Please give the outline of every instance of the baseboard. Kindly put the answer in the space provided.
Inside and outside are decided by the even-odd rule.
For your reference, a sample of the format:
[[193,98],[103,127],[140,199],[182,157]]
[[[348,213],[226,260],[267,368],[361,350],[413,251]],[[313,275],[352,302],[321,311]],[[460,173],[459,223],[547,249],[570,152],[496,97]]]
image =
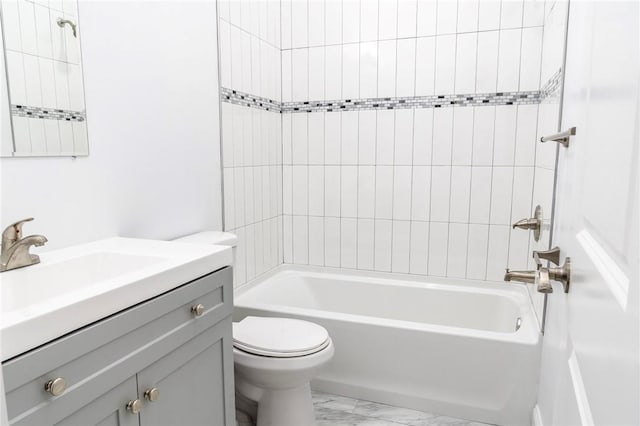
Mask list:
[[532,412],[532,420],[531,422],[532,426],[544,426],[543,423],[541,414],[539,406],[536,404],[533,409]]

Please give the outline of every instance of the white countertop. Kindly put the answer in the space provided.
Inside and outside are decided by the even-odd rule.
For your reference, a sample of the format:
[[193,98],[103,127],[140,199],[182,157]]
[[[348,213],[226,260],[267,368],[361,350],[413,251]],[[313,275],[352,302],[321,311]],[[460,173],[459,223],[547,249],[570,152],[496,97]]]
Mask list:
[[63,335],[141,302],[149,299],[213,271],[232,264],[232,252],[230,247],[211,245],[124,238],[112,238],[40,254],[41,264],[0,273],[0,354],[3,361],[55,339]]

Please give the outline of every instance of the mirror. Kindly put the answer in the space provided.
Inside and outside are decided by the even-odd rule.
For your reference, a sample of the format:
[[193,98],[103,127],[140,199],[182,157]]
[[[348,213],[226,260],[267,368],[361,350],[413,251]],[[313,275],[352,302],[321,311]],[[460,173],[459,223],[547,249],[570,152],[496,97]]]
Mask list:
[[80,40],[81,28],[78,21],[78,9],[77,0],[0,0],[0,21],[2,26],[3,50],[2,65],[2,140],[0,155],[4,157],[49,156],[88,156],[88,144]]

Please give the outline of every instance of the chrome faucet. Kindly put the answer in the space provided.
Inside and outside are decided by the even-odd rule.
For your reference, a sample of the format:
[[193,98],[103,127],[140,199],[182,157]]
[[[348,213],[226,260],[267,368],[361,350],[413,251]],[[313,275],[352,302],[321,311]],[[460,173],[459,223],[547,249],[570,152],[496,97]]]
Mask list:
[[541,259],[547,260],[557,265],[559,264],[560,250],[558,246],[546,251],[533,251],[533,257],[537,265],[537,270],[525,271],[510,271],[507,267],[504,279],[506,281],[516,281],[535,284],[538,292],[545,293],[552,293],[553,289],[551,285],[551,280],[557,281],[563,283],[564,292],[568,293],[570,285],[571,267],[571,259],[567,257],[564,264],[559,267],[543,267]]
[[25,222],[33,221],[33,218],[28,218],[10,225],[2,232],[2,245],[0,255],[0,272],[36,264],[40,262],[39,256],[29,253],[30,246],[42,246],[48,241],[47,238],[41,235],[32,235],[22,238],[22,227]]

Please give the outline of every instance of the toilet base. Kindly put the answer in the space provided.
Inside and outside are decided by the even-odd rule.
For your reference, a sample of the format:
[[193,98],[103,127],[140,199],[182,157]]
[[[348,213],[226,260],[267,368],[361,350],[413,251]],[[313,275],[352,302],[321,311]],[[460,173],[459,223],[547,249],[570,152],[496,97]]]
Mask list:
[[311,426],[315,425],[315,419],[310,386],[308,383],[300,387],[291,389],[279,390],[271,390],[265,391],[258,405],[257,416],[257,426]]

